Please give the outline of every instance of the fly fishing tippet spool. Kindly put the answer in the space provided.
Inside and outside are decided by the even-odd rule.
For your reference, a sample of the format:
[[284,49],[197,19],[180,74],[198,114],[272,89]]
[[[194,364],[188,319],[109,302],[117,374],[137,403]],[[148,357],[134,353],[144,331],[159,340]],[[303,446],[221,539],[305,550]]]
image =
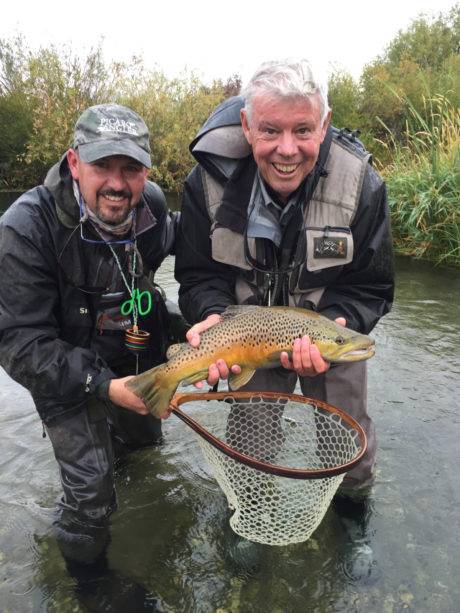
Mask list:
[[149,345],[150,333],[146,331],[140,329],[135,325],[125,330],[125,344],[126,348],[136,354],[141,352],[147,349]]

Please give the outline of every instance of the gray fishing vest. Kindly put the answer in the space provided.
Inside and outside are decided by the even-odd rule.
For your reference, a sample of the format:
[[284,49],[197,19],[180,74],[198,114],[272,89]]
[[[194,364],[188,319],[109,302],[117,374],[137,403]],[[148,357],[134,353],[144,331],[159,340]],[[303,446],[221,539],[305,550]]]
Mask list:
[[[358,206],[365,173],[370,154],[353,146],[334,135],[324,169],[328,174],[320,178],[310,201],[304,209],[304,225],[306,236],[305,266],[310,273],[336,266],[342,266],[352,261],[354,251],[353,238],[350,227]],[[246,271],[251,271],[251,267],[247,262],[244,255],[244,236],[229,229],[218,225],[214,221],[216,212],[221,203],[224,189],[208,172],[201,168],[207,210],[212,223],[211,228],[212,256],[214,260],[237,267]],[[294,306],[302,306],[308,301],[317,306],[325,287],[299,288],[299,280],[301,275],[297,274],[294,283],[290,283],[289,305]],[[254,297],[260,295],[255,273],[237,276],[235,291],[238,304],[244,304]],[[255,239],[247,238],[250,254],[255,258]]]

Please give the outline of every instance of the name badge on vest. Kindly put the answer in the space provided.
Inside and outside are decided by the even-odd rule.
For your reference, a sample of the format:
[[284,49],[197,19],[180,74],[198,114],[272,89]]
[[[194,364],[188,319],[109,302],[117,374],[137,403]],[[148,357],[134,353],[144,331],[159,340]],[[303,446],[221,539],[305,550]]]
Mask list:
[[332,236],[328,236],[314,237],[314,258],[322,259],[325,258],[335,258],[346,259],[348,251],[348,242],[346,237],[340,236]]

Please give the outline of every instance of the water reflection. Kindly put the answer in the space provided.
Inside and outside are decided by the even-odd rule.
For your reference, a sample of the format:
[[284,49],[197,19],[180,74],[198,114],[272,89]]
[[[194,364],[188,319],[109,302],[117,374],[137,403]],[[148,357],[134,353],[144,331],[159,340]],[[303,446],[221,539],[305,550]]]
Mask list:
[[[346,510],[331,506],[321,524],[307,543],[282,547],[239,548],[229,527],[226,502],[202,458],[193,432],[173,416],[165,424],[166,445],[158,449],[145,449],[132,454],[118,470],[117,482],[119,509],[114,516],[109,560],[111,569],[154,594],[159,611],[223,612],[346,611],[452,613],[460,610],[459,570],[460,478],[458,463],[460,373],[459,321],[460,283],[458,272],[402,260],[398,264],[398,288],[395,309],[376,328],[377,355],[369,364],[369,403],[376,420],[379,443],[377,482],[368,505],[359,516],[347,516]],[[28,393],[0,372],[0,419],[3,451],[0,460],[0,600],[4,611],[83,611],[74,594],[74,584],[49,533],[55,501],[61,491],[49,440],[41,438],[41,426]],[[170,257],[157,278],[173,301],[178,296]],[[116,606],[105,609],[116,613]]]

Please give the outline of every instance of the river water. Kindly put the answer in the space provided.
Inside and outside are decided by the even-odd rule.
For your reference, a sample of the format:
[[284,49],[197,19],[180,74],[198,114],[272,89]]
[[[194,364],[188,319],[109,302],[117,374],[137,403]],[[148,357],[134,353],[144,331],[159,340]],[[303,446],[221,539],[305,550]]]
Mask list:
[[[458,613],[460,609],[460,491],[459,450],[460,428],[459,404],[460,390],[460,273],[408,260],[397,260],[397,295],[393,311],[381,321],[373,333],[378,353],[369,363],[369,405],[377,426],[379,443],[377,479],[365,514],[359,520],[347,517],[331,506],[320,526],[307,542],[285,547],[249,546],[247,553],[236,551],[226,501],[204,461],[193,433],[174,415],[164,423],[165,445],[158,449],[147,449],[133,453],[117,472],[118,510],[114,515],[109,556],[111,568],[137,581],[157,597],[159,611],[202,613],[282,613],[377,612]],[[45,440],[29,394],[0,370],[0,406],[1,452],[0,461],[0,612],[80,612],[85,610],[75,598],[73,581],[68,575],[50,530],[55,502],[60,494],[60,482],[49,439]],[[157,278],[171,300],[177,298],[177,286],[172,275],[173,259],[166,260]],[[103,609],[119,613],[116,604]]]

